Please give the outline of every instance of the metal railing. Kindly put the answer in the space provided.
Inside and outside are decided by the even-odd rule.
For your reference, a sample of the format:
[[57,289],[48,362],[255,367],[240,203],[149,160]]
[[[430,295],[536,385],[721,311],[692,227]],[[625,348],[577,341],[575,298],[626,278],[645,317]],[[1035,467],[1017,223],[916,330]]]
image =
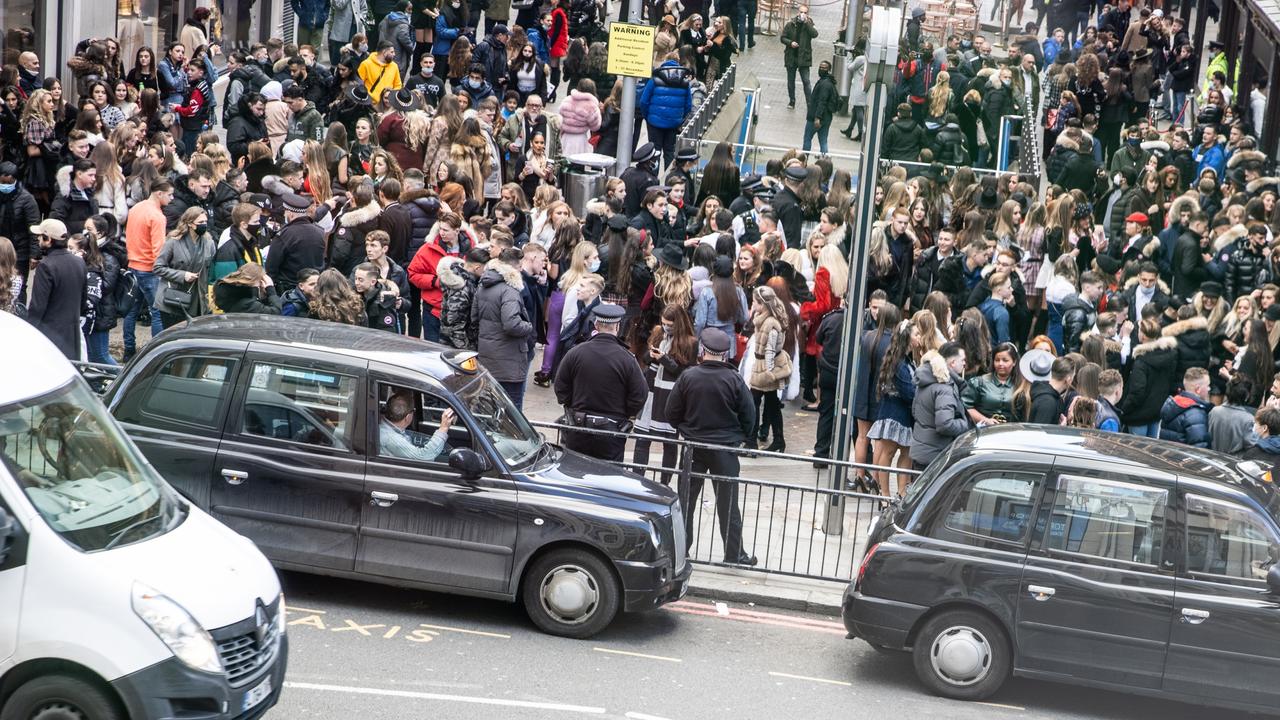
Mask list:
[[[886,497],[827,486],[830,470],[838,465],[850,468],[850,473],[882,471],[896,476],[901,488],[920,471],[824,459],[826,471],[813,468],[816,457],[728,447],[638,433],[628,434],[574,427],[552,422],[531,421],[536,427],[561,434],[565,430],[602,436],[627,437],[631,447],[619,467],[665,484],[675,481],[688,528],[689,558],[693,562],[752,571],[844,582],[853,579],[865,545],[865,532],[872,517],[885,505]],[[741,518],[741,552],[756,558],[755,566],[739,564],[734,557],[727,557],[721,512],[732,505]],[[700,465],[698,455],[711,452],[727,453],[751,463],[731,478],[694,468]],[[649,457],[663,458],[664,444],[676,448],[676,462],[668,464],[637,463],[633,441],[649,441]],[[689,501],[696,487],[702,489],[696,504]],[[752,477],[747,475],[771,474],[786,480]]]
[[[919,162],[881,159],[879,163],[880,174],[882,178],[885,171],[893,167],[898,166],[905,168],[909,178],[926,174],[935,164],[942,165],[946,170],[948,176],[953,176],[960,166],[949,165],[938,163],[923,163]],[[999,170],[988,168],[966,166],[980,178],[984,175],[991,175],[997,177],[1008,174],[1016,173],[1016,170]]]
[[735,63],[730,65],[726,71],[708,91],[703,100],[685,121],[677,136],[677,146],[683,141],[699,139],[714,120],[736,87],[736,82],[738,65]]
[[[769,160],[781,158],[789,153],[804,156],[809,164],[822,157],[826,157],[832,161],[835,168],[848,170],[856,176],[861,156],[860,152],[831,152],[824,154],[818,150],[804,151],[796,147],[788,147],[742,143],[728,143],[732,150],[732,155],[742,174],[763,174]],[[698,139],[685,141],[684,146],[697,148],[701,159],[708,157],[719,141]]]

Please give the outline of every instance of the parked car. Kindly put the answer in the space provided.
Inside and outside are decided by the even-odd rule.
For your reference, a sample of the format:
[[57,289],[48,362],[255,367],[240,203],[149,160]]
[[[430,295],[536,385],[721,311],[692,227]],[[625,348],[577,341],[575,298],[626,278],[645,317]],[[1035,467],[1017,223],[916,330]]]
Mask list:
[[1275,674],[1280,662],[1280,497],[1270,476],[1252,462],[1179,444],[1115,433],[1030,425],[986,428],[961,437],[912,484],[902,500],[875,519],[858,575],[845,594],[843,616],[848,632],[877,647],[911,651],[918,678],[934,693],[953,698],[980,699],[992,695],[1011,674],[1230,707],[1274,712],[1280,703]]
[[63,355],[30,324],[0,311],[0,336],[21,352],[0,353],[0,719],[61,718],[108,720],[190,717],[245,720],[260,717],[274,706],[282,688],[287,658],[283,601],[276,573],[255,546],[185,500],[149,465]]
[[[192,502],[255,542],[278,568],[475,596],[522,601],[535,625],[548,633],[585,638],[608,626],[618,611],[650,610],[684,596],[691,571],[677,494],[664,486],[545,442],[476,359],[477,355],[379,331],[318,321],[247,315],[203,317],[158,336],[112,383],[104,402],[149,459]],[[410,437],[423,442],[439,428],[444,411],[457,416],[438,455],[424,458],[395,457],[383,412],[393,396],[411,399]]]

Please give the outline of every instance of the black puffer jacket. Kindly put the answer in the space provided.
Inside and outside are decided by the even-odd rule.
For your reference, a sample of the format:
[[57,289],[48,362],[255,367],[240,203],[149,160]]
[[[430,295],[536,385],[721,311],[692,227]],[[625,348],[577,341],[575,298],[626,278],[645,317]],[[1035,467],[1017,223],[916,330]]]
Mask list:
[[1224,283],[1226,291],[1224,297],[1235,298],[1252,293],[1252,291],[1271,281],[1271,271],[1267,258],[1253,249],[1248,241],[1240,243],[1228,258]]
[[1096,307],[1087,302],[1077,294],[1072,294],[1066,298],[1062,304],[1063,318],[1063,341],[1067,352],[1079,352],[1081,345],[1081,336],[1096,324],[1097,316]]
[[368,233],[376,229],[382,209],[376,201],[372,201],[364,207],[346,209],[337,217],[336,224],[329,246],[329,265],[339,270],[345,276],[349,276],[356,265],[363,261],[365,254],[365,238]]
[[233,187],[224,180],[217,183],[210,193],[209,198],[209,206],[212,211],[208,217],[209,231],[215,241],[221,238],[222,232],[231,225],[231,213],[240,202],[239,195]]
[[1163,329],[1162,337],[1174,338],[1177,343],[1177,354],[1178,360],[1174,379],[1180,384],[1186,370],[1193,367],[1208,369],[1212,350],[1211,336],[1208,331],[1208,321],[1203,317],[1194,317],[1173,323]]
[[971,161],[966,147],[964,134],[958,123],[947,123],[938,132],[932,145],[935,161],[954,166],[967,166]]
[[440,260],[437,270],[443,292],[440,319],[441,326],[440,330],[441,340],[457,348],[475,350],[478,342],[478,325],[471,322],[471,307],[479,282],[479,278],[467,271],[461,258],[454,256],[446,256]]
[[239,111],[227,124],[227,149],[233,163],[237,162],[240,157],[247,156],[249,144],[254,141],[267,140],[268,134],[264,117],[258,117],[249,110],[245,98],[241,98]]
[[237,313],[268,314],[281,315],[282,302],[274,287],[268,287],[264,292],[252,287],[229,283],[221,280],[214,284],[213,293],[215,304],[224,314]]
[[942,259],[938,255],[938,249],[936,245],[923,250],[910,281],[911,308],[923,308],[926,297],[932,291],[936,289],[941,290],[940,283],[941,264],[949,258],[963,255],[953,250],[952,255]]
[[182,215],[191,207],[199,207],[204,210],[208,218],[212,218],[210,199],[212,192],[204,199],[199,198],[188,188],[188,176],[181,176],[174,184],[173,200],[163,210],[166,220],[166,231],[172,231],[177,225]]
[[910,118],[894,120],[885,132],[881,154],[885,159],[904,161],[917,161],[921,150],[928,145],[927,132]]
[[410,240],[408,246],[408,255],[411,259],[425,243],[437,219],[440,207],[439,199],[433,192],[424,189],[412,191],[401,195],[401,204],[408,210],[411,220],[412,227]]
[[1160,420],[1163,402],[1172,394],[1178,383],[1175,375],[1178,362],[1177,341],[1171,337],[1163,337],[1157,340],[1141,344],[1133,350],[1133,367],[1124,388],[1125,393],[1119,406],[1124,422],[1129,425],[1144,425]]

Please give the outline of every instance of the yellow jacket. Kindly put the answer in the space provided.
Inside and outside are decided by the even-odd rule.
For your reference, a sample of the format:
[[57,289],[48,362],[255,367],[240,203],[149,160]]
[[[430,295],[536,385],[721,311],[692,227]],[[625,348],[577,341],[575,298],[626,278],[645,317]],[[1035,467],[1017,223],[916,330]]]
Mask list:
[[357,72],[359,76],[364,83],[375,107],[380,105],[383,93],[387,91],[396,91],[402,87],[402,80],[398,65],[394,62],[384,64],[380,62],[377,55],[371,53],[360,65]]

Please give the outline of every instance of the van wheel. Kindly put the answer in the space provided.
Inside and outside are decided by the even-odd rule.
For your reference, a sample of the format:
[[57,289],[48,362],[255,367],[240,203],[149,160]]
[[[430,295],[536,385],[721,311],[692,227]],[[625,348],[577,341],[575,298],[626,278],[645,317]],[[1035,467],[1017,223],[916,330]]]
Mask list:
[[919,678],[934,694],[955,699],[976,700],[987,698],[998,690],[1008,676],[1011,666],[1009,645],[1004,630],[984,615],[975,612],[958,610],[943,613],[929,620],[921,630],[914,644],[913,655],[914,667]]
[[104,689],[80,679],[63,675],[50,675],[36,678],[25,683],[12,694],[0,714],[0,720],[123,720],[125,716],[121,713],[113,699]]
[[601,631],[613,620],[619,609],[621,593],[618,582],[609,567],[595,555],[584,550],[564,549],[554,551],[538,559],[526,572],[522,594],[525,608],[533,622],[543,631],[550,634],[578,639],[590,637]]

